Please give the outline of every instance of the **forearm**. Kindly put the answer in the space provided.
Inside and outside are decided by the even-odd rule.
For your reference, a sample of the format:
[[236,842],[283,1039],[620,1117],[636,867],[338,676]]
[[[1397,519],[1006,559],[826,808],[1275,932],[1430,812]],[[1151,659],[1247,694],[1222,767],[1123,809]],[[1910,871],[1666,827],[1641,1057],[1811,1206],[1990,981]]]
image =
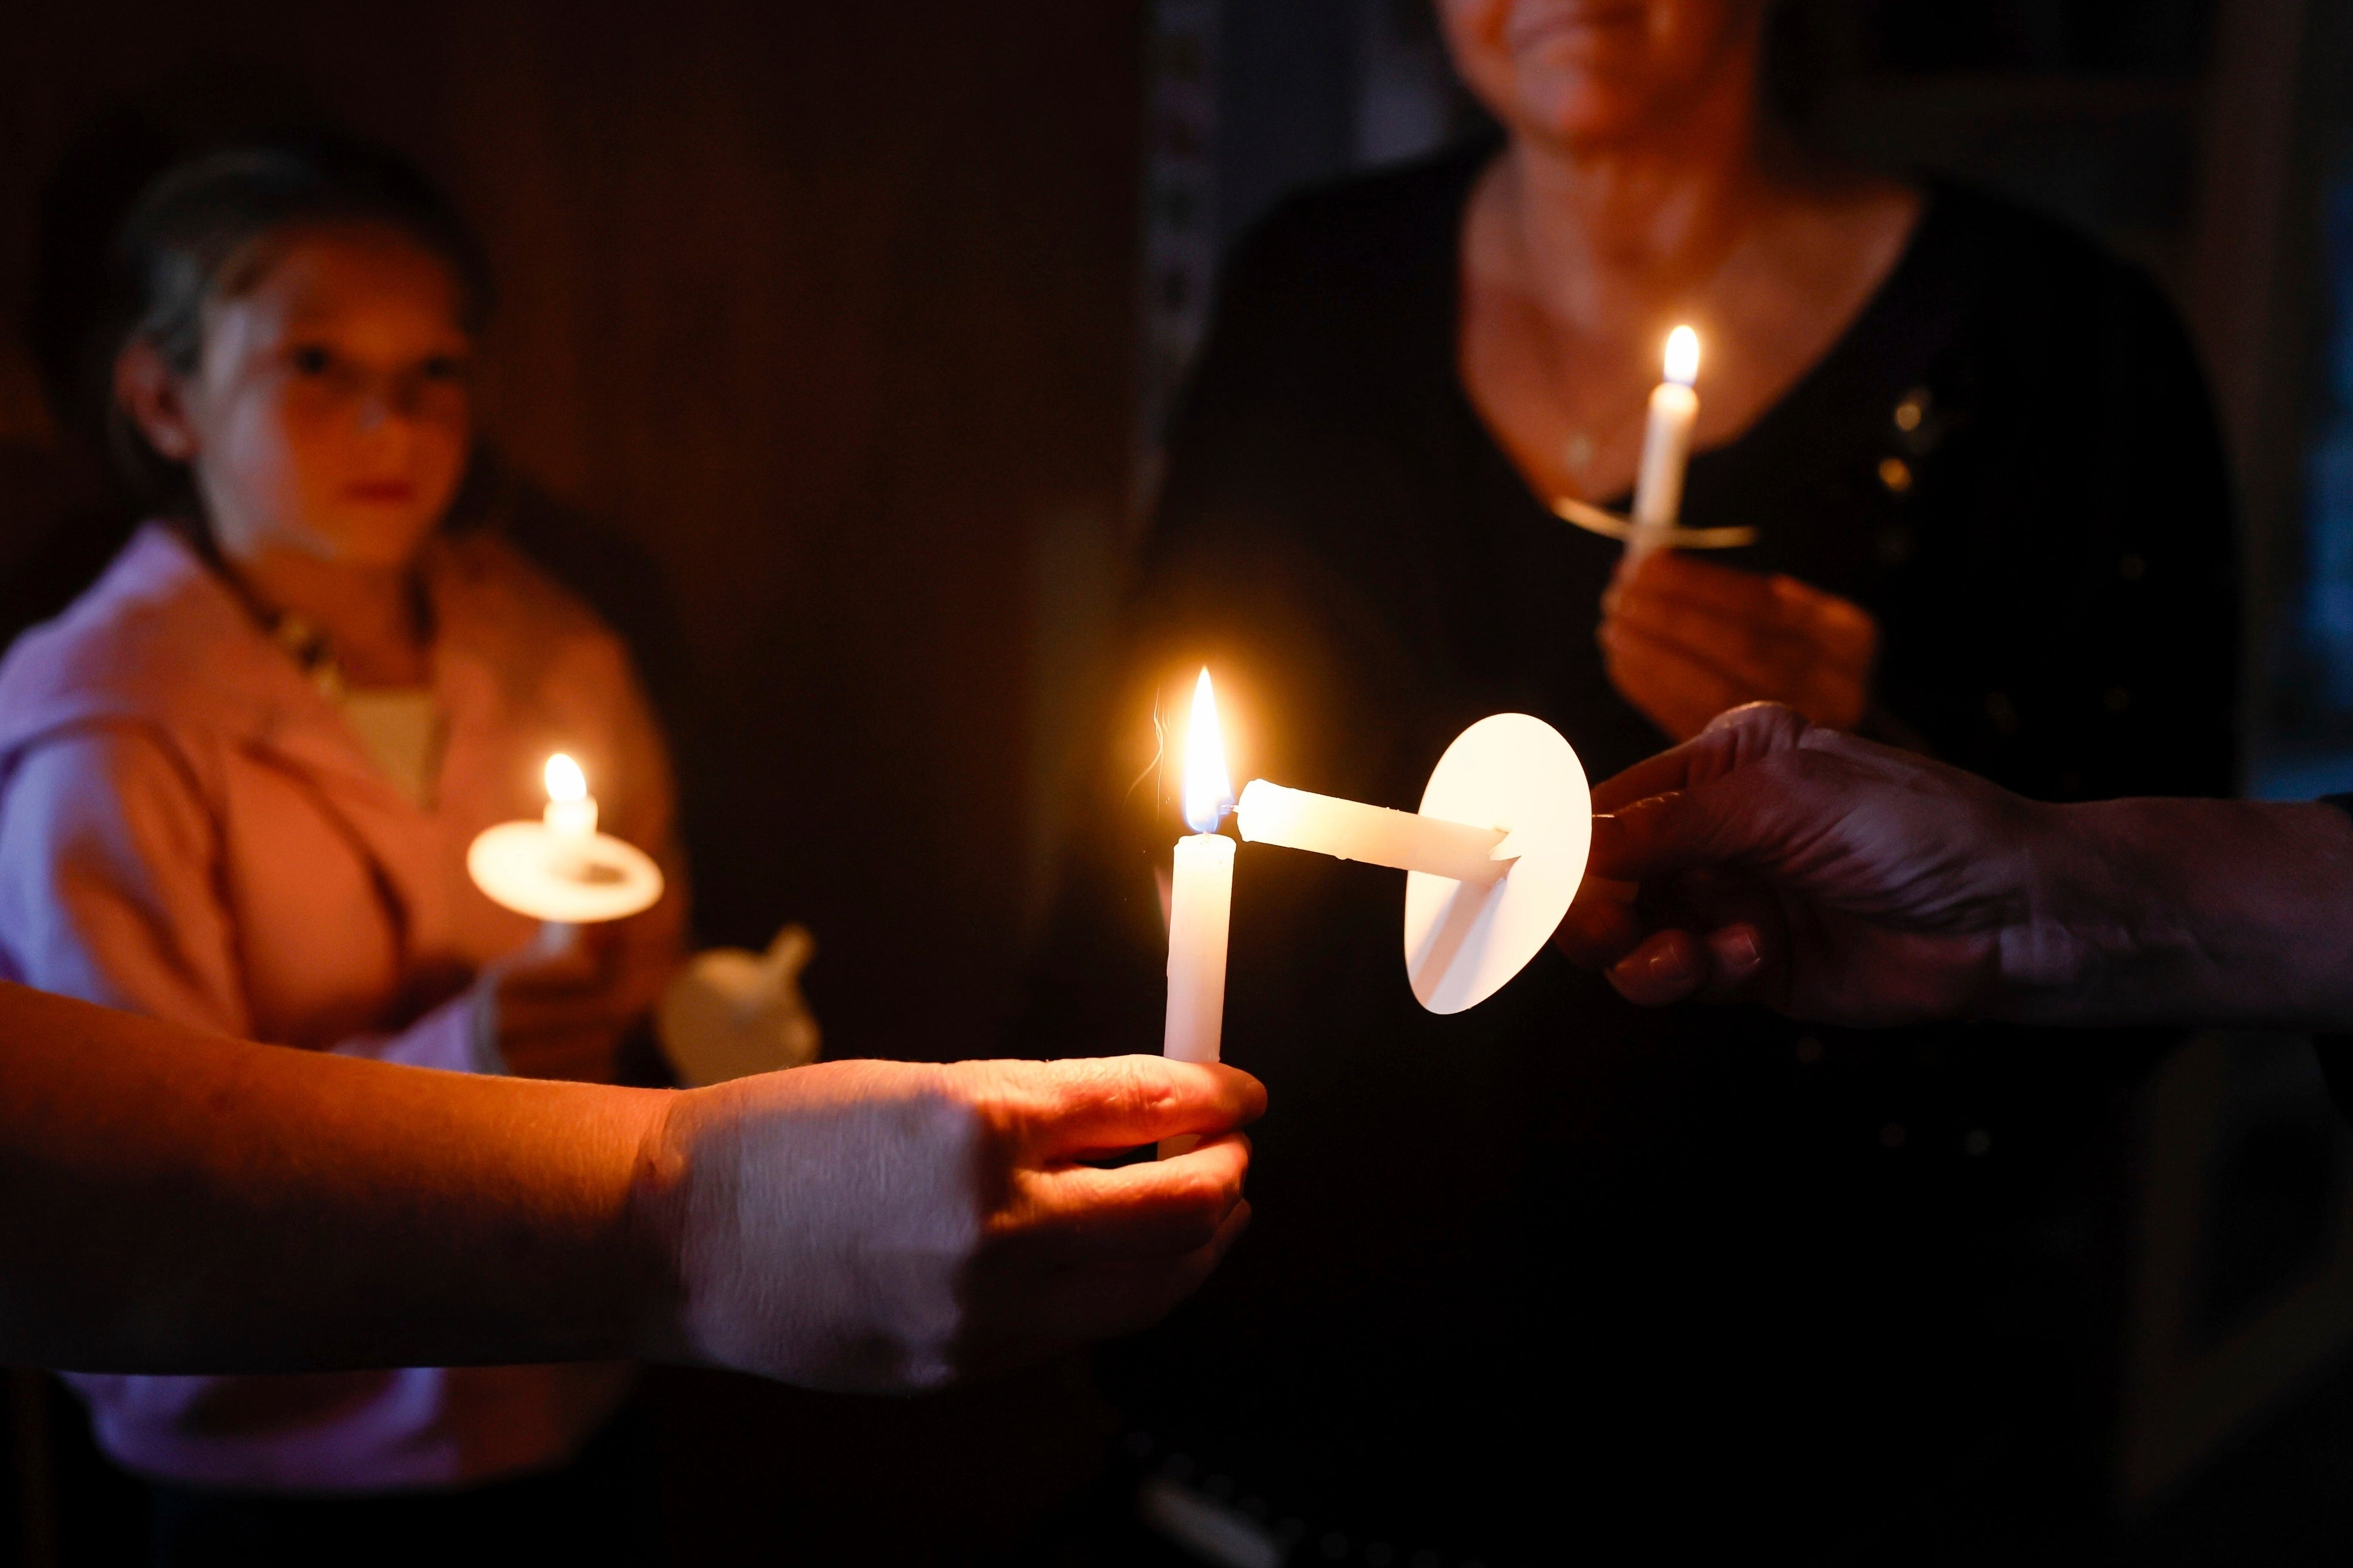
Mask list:
[[2003,934],[2001,961],[2007,993],[1995,1010],[2020,1020],[2082,1024],[2223,1024],[2331,1031],[2353,1028],[2353,820],[2329,806],[2139,798],[2048,809],[2030,917]]
[[642,1350],[670,1288],[668,1249],[647,1217],[660,1213],[664,1173],[655,1169],[666,1096],[596,1086],[469,1078],[229,1041],[8,985],[0,994],[0,1356],[13,1363],[100,1370],[224,1372],[554,1360]]

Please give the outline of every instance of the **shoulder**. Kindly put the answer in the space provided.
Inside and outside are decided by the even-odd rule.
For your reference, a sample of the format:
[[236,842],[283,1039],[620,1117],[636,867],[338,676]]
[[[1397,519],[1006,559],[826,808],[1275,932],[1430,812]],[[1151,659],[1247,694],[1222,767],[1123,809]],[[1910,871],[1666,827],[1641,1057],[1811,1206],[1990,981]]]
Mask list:
[[0,660],[0,752],[12,751],[43,732],[75,724],[128,722],[174,731],[235,727],[252,704],[248,700],[269,650],[228,594],[185,543],[167,529],[153,524],[140,531],[93,585],[55,619],[25,632]]
[[1494,152],[1491,141],[1482,140],[1445,150],[1427,159],[1303,191],[1284,199],[1240,237],[1221,274],[1219,317],[1229,323],[1238,316],[1260,317],[1303,327],[1392,302],[1397,295],[1447,291],[1451,282],[1462,208],[1473,181]]
[[1320,423],[1360,424],[1366,411],[1425,387],[1451,363],[1458,239],[1463,202],[1493,148],[1482,142],[1451,150],[1431,159],[1309,190],[1287,198],[1243,235],[1221,272],[1214,318],[1172,431],[1172,448],[1191,448],[1207,431],[1274,433],[1262,427],[1271,417],[1288,439]]
[[1236,247],[1233,272],[1297,267],[1393,273],[1417,250],[1436,247],[1451,254],[1469,188],[1495,152],[1492,142],[1482,139],[1451,147],[1420,160],[1305,189],[1284,198],[1246,233]]
[[211,842],[210,792],[199,779],[184,747],[153,723],[100,720],[52,728],[20,745],[1,777],[0,816],[10,849],[27,848],[26,835],[45,845],[73,839],[119,848],[131,844],[199,851]]
[[2091,327],[2117,321],[2179,333],[2178,315],[2152,277],[2097,239],[2049,215],[1989,193],[1957,183],[1936,183],[1915,247],[1923,268],[1948,287],[1972,295],[1979,309],[2031,319],[2038,328]]
[[621,640],[591,606],[500,535],[486,531],[448,534],[434,543],[427,570],[443,643],[480,659],[519,689],[574,687],[613,693],[635,689],[634,667]]
[[434,544],[428,570],[438,612],[469,632],[492,627],[519,641],[609,641],[613,635],[595,611],[504,538],[484,531],[447,535]]

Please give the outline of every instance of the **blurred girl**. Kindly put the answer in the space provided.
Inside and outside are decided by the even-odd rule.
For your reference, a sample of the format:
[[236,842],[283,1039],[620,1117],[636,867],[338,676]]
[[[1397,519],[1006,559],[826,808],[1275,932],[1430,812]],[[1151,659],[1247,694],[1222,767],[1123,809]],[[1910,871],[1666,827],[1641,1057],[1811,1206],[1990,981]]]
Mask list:
[[[604,1080],[675,957],[681,898],[552,957],[529,951],[533,928],[471,888],[463,854],[481,827],[539,809],[542,763],[561,749],[586,765],[611,830],[670,860],[671,786],[664,750],[621,647],[594,616],[497,540],[444,527],[470,453],[473,349],[488,291],[477,251],[448,205],[404,164],[366,147],[317,141],[220,151],[166,174],[128,216],[116,252],[127,323],[115,365],[111,442],[153,518],[67,614],[25,637],[0,665],[0,965],[32,985],[239,1037],[439,1068]],[[400,1370],[326,1376],[79,1377],[102,1447],[156,1485],[159,1561],[351,1561],[511,1548],[596,1561],[628,1549],[620,1461],[594,1441],[627,1394],[629,1369],[612,1365]]]

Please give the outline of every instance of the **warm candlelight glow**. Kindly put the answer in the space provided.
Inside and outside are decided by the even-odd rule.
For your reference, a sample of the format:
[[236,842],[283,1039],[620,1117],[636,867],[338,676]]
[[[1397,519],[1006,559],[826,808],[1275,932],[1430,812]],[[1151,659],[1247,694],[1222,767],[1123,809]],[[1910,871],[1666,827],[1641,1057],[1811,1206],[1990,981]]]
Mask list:
[[1185,820],[1198,833],[1214,833],[1233,800],[1209,675],[1204,667],[1197,683],[1187,744],[1182,805]]
[[587,788],[584,773],[576,763],[567,753],[558,752],[550,756],[544,767],[543,777],[546,793],[554,802],[577,802],[586,797]]
[[577,839],[594,836],[598,823],[598,803],[589,795],[584,772],[568,754],[558,752],[549,757],[543,771],[543,780],[549,798],[543,816],[545,826],[552,831]]
[[1664,376],[1667,381],[1688,386],[1695,384],[1701,349],[1695,332],[1688,325],[1679,325],[1669,334],[1664,353]]
[[[1163,1054],[1174,1059],[1207,1064],[1219,1058],[1235,841],[1216,831],[1232,800],[1209,675],[1204,667],[1198,680],[1186,746],[1182,805],[1192,832],[1177,840],[1172,862],[1168,898],[1168,985]],[[1163,1141],[1160,1152],[1165,1159],[1189,1149],[1194,1140],[1188,1137]]]

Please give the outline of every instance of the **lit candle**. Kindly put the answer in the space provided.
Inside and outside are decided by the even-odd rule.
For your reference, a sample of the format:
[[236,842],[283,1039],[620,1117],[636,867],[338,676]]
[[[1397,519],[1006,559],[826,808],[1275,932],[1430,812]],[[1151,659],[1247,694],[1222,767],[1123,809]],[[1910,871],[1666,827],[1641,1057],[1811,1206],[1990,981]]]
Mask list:
[[543,782],[549,799],[543,814],[544,826],[552,832],[570,839],[594,837],[598,825],[598,805],[588,792],[584,772],[567,753],[558,752],[550,756],[543,769]]
[[[548,797],[542,822],[554,841],[565,847],[582,847],[593,842],[596,835],[599,805],[588,791],[584,772],[569,754],[558,752],[550,756],[543,770],[543,780]],[[572,921],[543,921],[535,937],[534,950],[551,956],[569,952],[577,941],[578,925]]]
[[1511,858],[1495,854],[1508,835],[1501,828],[1472,826],[1287,788],[1253,779],[1242,791],[1236,819],[1244,841],[1273,844],[1404,870],[1423,872],[1461,882],[1489,883],[1508,869]]
[[1664,378],[1650,397],[1645,439],[1639,468],[1632,517],[1634,527],[1628,536],[1626,550],[1630,563],[1661,547],[1678,521],[1686,463],[1699,405],[1694,388],[1699,361],[1699,342],[1690,326],[1676,326],[1668,337],[1664,357]]
[[659,900],[665,883],[658,865],[636,847],[599,831],[599,807],[578,764],[565,753],[549,757],[542,773],[548,797],[542,817],[501,823],[482,830],[467,848],[467,866],[474,884],[496,904],[543,921],[537,945],[543,952],[560,951],[571,942],[575,925],[619,919],[639,912]]
[[[1186,752],[1182,813],[1194,833],[1179,839],[1176,847],[1168,918],[1167,991],[1163,1054],[1173,1059],[1208,1063],[1219,1058],[1235,844],[1215,830],[1232,800],[1208,672],[1204,668],[1197,683]],[[1175,1152],[1164,1142],[1163,1154]]]

